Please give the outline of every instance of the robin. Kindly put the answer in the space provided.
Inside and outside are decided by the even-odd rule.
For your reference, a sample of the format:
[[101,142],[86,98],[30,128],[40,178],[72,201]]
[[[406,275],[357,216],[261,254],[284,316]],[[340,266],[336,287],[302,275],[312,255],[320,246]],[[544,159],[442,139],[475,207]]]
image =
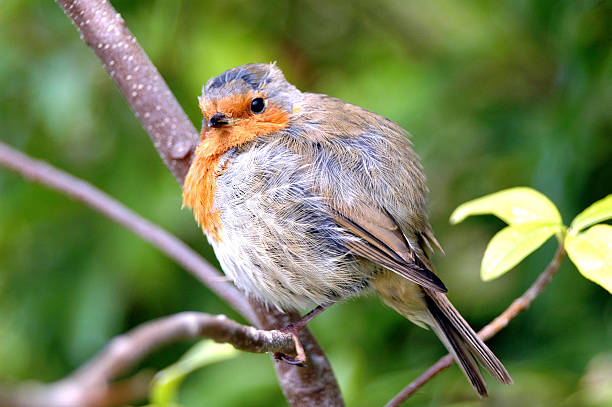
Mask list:
[[[390,120],[360,107],[326,95],[301,92],[288,82],[276,64],[248,64],[231,69],[208,81],[199,100],[204,122],[200,142],[184,184],[183,198],[205,233],[226,275],[244,292],[282,310],[317,307],[301,320],[285,329],[296,337],[298,330],[329,305],[374,290],[386,304],[417,325],[433,330],[453,356],[475,390],[483,397],[487,394],[486,385],[476,361],[500,382],[510,384],[512,379],[502,364],[481,340],[446,297],[447,289],[434,271],[427,252],[439,247],[426,215],[426,185],[421,165],[405,130]],[[296,365],[305,361],[303,349],[296,340],[297,358],[276,355]]]

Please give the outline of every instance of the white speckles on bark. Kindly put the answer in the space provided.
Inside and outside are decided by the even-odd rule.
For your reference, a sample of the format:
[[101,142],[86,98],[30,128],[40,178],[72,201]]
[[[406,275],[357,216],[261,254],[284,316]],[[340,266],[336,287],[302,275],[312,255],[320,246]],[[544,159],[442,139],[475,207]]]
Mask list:
[[177,142],[172,146],[171,147],[171,154],[174,159],[181,159],[185,157],[189,152],[191,148],[191,147],[190,143],[181,142]]
[[[153,140],[156,146],[164,146],[159,152],[166,164],[181,184],[189,165],[190,153],[198,139],[197,131],[189,121],[159,74],[126,26],[121,14],[116,12],[108,2],[97,0],[78,0],[68,1],[58,0],[79,30],[81,35],[103,62],[105,68],[127,99],[130,105]],[[168,146],[155,139],[171,135]],[[181,121],[171,122],[167,117],[180,117]]]

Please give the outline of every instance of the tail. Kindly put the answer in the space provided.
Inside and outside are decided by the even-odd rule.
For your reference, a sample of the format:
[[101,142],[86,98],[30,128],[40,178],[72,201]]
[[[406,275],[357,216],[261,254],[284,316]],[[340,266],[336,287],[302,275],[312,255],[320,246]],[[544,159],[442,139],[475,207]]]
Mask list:
[[503,365],[478,336],[450,302],[444,293],[422,288],[390,272],[382,272],[372,283],[385,303],[413,322],[421,326],[430,326],[453,356],[475,390],[481,397],[485,397],[487,393],[486,383],[478,366],[478,362],[495,378],[501,383],[512,384],[512,379]]
[[512,379],[503,365],[478,336],[447,298],[445,294],[424,289],[424,299],[428,310],[432,317],[432,328],[448,350],[454,357],[460,367],[478,394],[485,398],[487,394],[486,384],[478,366],[477,361],[498,381],[505,384],[512,384]]

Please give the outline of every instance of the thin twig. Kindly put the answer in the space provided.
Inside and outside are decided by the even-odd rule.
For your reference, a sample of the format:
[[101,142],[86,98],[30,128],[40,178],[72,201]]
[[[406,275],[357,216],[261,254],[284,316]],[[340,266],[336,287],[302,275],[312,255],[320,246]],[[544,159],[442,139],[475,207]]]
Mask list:
[[145,400],[149,392],[151,381],[154,375],[152,371],[142,371],[131,377],[111,383],[105,383],[89,388],[85,388],[76,383],[62,381],[50,384],[30,383],[21,384],[16,388],[4,389],[0,388],[0,406],[5,407],[112,407],[130,405],[139,401]]
[[96,357],[67,377],[67,381],[74,381],[86,387],[116,378],[133,366],[153,351],[169,343],[203,337],[209,338],[221,343],[229,343],[240,350],[257,353],[280,352],[290,354],[294,352],[293,339],[291,335],[277,330],[261,330],[248,326],[242,325],[222,315],[213,315],[195,312],[184,312],[145,323],[127,333],[114,338]]
[[0,405],[8,405],[22,407],[89,407],[108,406],[132,402],[146,395],[150,375],[137,375],[129,380],[116,383],[111,382],[131,369],[146,356],[159,348],[172,342],[203,337],[208,337],[218,342],[229,343],[238,349],[255,353],[274,352],[293,353],[294,347],[292,335],[276,330],[266,331],[239,324],[221,315],[217,316],[194,312],[183,312],[143,324],[129,332],[113,339],[96,357],[67,377],[58,382],[48,385],[26,385],[15,390],[0,392]]
[[[565,250],[561,242],[553,258],[544,271],[538,277],[534,283],[518,298],[514,300],[508,308],[497,317],[478,332],[481,339],[486,340],[490,338],[506,327],[508,323],[525,310],[529,308],[534,299],[538,297],[551,280],[554,275],[559,271],[561,263],[565,255]],[[439,373],[452,365],[454,361],[452,356],[449,354],[440,359],[420,376],[407,386],[391,400],[386,405],[386,407],[394,407],[398,406]]]
[[21,174],[29,180],[40,183],[82,202],[126,228],[150,243],[194,275],[220,297],[240,313],[250,322],[255,324],[258,320],[245,296],[231,284],[222,280],[222,275],[211,265],[183,242],[165,230],[132,211],[110,196],[85,181],[73,176],[42,161],[36,160],[0,142],[0,165],[8,168]]

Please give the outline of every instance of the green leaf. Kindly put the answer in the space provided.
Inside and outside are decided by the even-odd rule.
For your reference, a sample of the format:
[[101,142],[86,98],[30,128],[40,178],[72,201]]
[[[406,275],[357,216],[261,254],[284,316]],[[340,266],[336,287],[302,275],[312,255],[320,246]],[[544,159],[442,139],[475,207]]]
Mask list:
[[577,235],[567,234],[565,240],[565,248],[570,258],[584,277],[600,285],[612,294],[612,226],[604,224],[600,224],[592,227],[586,231]]
[[483,258],[481,268],[481,277],[484,281],[488,281],[497,278],[515,266],[522,260],[548,240],[551,236],[559,231],[562,226],[558,224],[552,223],[530,222],[505,227],[492,238],[488,245]]
[[486,214],[492,214],[498,217],[510,225],[516,225],[531,222],[552,223],[561,224],[562,220],[558,210],[554,204],[545,196],[539,192],[531,188],[525,187],[515,187],[485,196],[465,203],[456,208],[449,219],[452,224],[456,224],[462,221],[468,216]]
[[574,233],[578,232],[589,226],[603,221],[612,218],[612,193],[604,198],[594,203],[574,218],[571,224],[571,227]]
[[207,339],[197,343],[188,351],[177,362],[162,370],[153,379],[150,398],[153,405],[159,407],[166,407],[177,406],[174,401],[179,386],[184,378],[192,372],[202,367],[210,364],[228,359],[237,355],[238,351],[232,346],[228,344],[218,344],[211,340]]

